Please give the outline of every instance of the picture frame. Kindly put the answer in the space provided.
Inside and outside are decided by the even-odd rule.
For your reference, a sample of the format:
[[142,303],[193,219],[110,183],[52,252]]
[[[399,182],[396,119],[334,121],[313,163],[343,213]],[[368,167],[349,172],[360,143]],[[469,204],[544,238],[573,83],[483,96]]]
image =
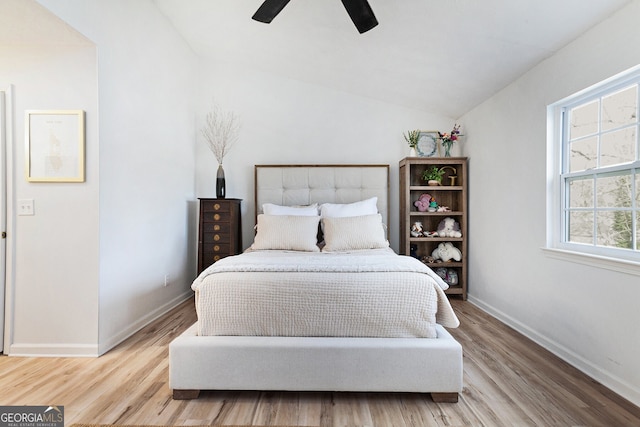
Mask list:
[[81,110],[26,110],[25,115],[25,172],[26,180],[30,182],[85,182],[85,112]]
[[438,147],[439,131],[428,130],[430,131],[420,131],[419,134],[418,141],[416,149],[419,156],[422,157],[434,157],[438,152]]

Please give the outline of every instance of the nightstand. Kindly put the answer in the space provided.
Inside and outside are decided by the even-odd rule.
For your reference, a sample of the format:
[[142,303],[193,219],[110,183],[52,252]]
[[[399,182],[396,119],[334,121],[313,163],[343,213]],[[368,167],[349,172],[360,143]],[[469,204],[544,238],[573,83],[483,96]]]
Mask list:
[[241,199],[231,199],[199,198],[199,228],[198,251],[198,274],[216,261],[227,256],[238,254],[242,251],[241,216],[240,207]]

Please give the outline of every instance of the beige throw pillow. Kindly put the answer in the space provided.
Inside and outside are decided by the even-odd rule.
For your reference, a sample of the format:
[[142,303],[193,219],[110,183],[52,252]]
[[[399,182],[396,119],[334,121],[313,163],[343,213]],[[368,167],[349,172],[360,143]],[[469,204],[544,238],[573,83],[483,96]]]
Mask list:
[[301,251],[318,252],[317,239],[318,226],[320,217],[316,216],[271,215],[259,214],[257,220],[257,232],[250,249],[257,250],[284,250]]
[[374,215],[369,215],[349,217],[328,217],[322,219],[324,227],[324,237],[325,245],[322,250],[328,252],[369,249],[387,248],[389,244],[385,237],[385,231],[382,222],[382,217],[379,213]]

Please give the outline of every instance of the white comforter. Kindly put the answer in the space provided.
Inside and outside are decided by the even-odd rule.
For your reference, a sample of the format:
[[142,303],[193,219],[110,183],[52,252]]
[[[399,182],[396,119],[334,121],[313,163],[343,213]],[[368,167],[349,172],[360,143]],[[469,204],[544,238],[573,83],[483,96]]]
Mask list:
[[208,268],[194,281],[192,288],[196,293],[199,335],[390,337],[436,337],[435,321],[447,327],[457,327],[459,323],[443,290],[447,288],[446,283],[421,262],[411,257],[397,255],[390,248],[342,253],[322,253],[275,251],[255,251],[224,258]]

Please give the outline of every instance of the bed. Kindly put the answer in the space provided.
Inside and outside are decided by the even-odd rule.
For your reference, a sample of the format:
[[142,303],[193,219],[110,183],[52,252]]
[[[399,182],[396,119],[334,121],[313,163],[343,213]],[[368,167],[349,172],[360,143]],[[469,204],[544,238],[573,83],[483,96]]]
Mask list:
[[201,390],[269,390],[302,391],[400,392],[429,393],[436,402],[457,402],[462,386],[462,347],[444,327],[457,327],[458,321],[444,293],[447,285],[425,265],[412,258],[395,254],[388,246],[389,165],[256,165],[255,170],[256,235],[252,245],[243,254],[222,259],[203,271],[193,283],[198,321],[171,343],[169,349],[169,382],[175,399],[196,399]]

